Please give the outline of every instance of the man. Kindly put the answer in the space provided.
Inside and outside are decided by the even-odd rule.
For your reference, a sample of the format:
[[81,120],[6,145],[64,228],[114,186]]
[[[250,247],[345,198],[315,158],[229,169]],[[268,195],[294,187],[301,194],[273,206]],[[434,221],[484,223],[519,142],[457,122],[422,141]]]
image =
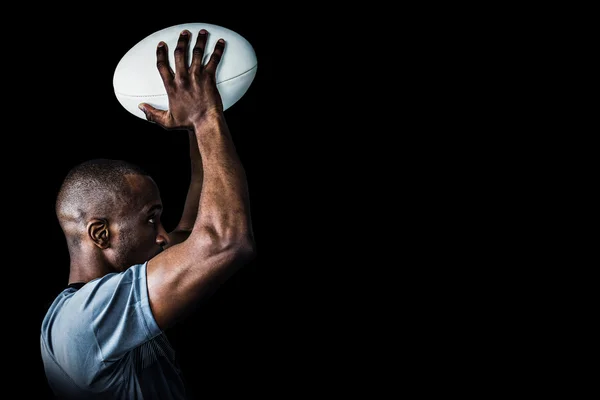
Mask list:
[[147,104],[140,104],[148,119],[168,130],[187,130],[190,138],[192,177],[181,220],[173,232],[167,234],[160,220],[162,205],[159,191],[154,181],[140,168],[124,161],[101,159],[84,162],[72,169],[66,177],[57,196],[56,213],[67,242],[70,259],[69,284],[50,305],[41,327],[41,352],[49,385],[60,399],[186,399],[186,389],[171,348],[164,332],[192,309],[253,256],[254,246],[245,173],[236,152],[223,113],[223,106],[216,85],[216,70],[225,46],[223,39],[218,41],[208,62],[202,65],[208,32],[201,30],[195,42],[191,63],[186,58],[191,40],[191,31],[182,31],[176,45],[174,70],[169,64],[166,45],[162,42],[157,45],[157,67],[169,97],[169,110],[158,110]]

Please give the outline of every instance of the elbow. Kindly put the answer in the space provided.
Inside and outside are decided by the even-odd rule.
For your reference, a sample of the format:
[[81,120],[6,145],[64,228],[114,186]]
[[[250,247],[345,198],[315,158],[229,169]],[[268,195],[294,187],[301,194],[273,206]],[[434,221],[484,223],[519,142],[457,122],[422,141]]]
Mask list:
[[222,240],[212,243],[212,254],[223,258],[228,265],[236,265],[238,268],[251,262],[256,256],[256,247],[252,238],[241,238]]
[[198,236],[199,244],[204,243],[202,247],[210,249],[209,252],[213,254],[228,254],[236,260],[240,262],[247,262],[252,260],[256,255],[256,245],[251,231],[245,230],[231,230],[219,231],[211,227],[205,227],[200,231],[204,233]]
[[248,262],[255,258],[256,254],[256,244],[252,236],[248,234],[241,238],[231,242],[227,245],[234,253],[237,259],[243,262]]

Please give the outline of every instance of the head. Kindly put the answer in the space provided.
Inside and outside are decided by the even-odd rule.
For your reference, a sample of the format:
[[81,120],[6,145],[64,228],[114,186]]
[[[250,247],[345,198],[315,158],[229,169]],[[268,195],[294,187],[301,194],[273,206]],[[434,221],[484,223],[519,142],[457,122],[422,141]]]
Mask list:
[[138,166],[123,160],[95,159],[81,163],[69,171],[60,188],[56,203],[56,212],[59,223],[65,235],[71,259],[86,260],[102,263],[103,268],[116,272],[125,270],[132,265],[145,262],[160,252],[163,246],[167,245],[168,237],[160,221],[162,206],[159,190],[154,180]]

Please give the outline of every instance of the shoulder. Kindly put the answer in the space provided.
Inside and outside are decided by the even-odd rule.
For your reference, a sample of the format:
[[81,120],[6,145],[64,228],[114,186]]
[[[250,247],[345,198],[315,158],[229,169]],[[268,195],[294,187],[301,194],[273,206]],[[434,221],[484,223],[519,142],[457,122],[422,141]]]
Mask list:
[[146,271],[146,263],[135,265],[120,273],[111,273],[87,283],[79,289],[66,289],[60,293],[50,306],[43,320],[42,327],[42,337],[49,349],[64,346],[85,348],[97,347],[101,354],[102,359],[119,356],[136,346],[160,334],[161,330],[157,326],[150,309],[147,290]]
[[145,286],[146,272],[146,263],[142,264],[137,264],[120,273],[110,273],[87,283],[75,292],[70,299],[71,306],[76,307],[80,311],[88,310],[92,311],[105,302],[114,302],[120,300],[119,296],[133,296],[140,301],[144,294],[142,290]]
[[[95,310],[104,303],[117,300],[114,296],[125,295],[128,293],[138,299],[143,299],[144,293],[139,291],[143,287],[142,280],[145,280],[145,264],[137,264],[120,273],[111,273],[88,282],[79,289],[71,288],[65,288],[54,300],[50,305],[47,311],[44,319],[44,323],[49,324],[50,320],[66,313],[76,313],[81,316],[87,313],[95,314]],[[68,320],[74,322],[78,322],[70,318]]]

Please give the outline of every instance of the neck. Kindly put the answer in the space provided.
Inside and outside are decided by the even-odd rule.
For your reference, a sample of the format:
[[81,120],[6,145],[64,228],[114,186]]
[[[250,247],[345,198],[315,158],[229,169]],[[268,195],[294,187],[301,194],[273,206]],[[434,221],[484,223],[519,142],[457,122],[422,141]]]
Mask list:
[[76,255],[71,254],[70,271],[69,273],[68,284],[79,282],[87,282],[101,277],[107,274],[115,271],[100,254],[94,253],[85,253],[81,253]]

